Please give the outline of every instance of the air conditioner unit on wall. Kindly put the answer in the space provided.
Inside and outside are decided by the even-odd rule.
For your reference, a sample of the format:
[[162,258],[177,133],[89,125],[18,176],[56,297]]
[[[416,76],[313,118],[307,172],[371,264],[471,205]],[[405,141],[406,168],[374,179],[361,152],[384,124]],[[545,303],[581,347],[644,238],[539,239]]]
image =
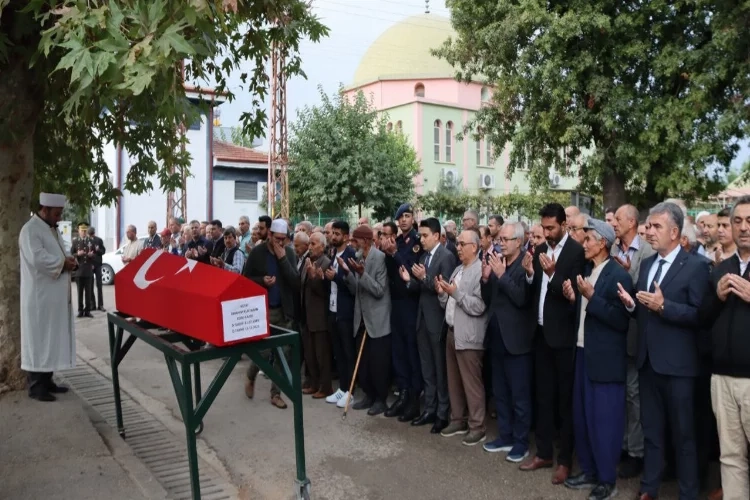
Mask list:
[[491,189],[495,188],[495,175],[489,174],[479,174],[479,189]]
[[441,168],[441,177],[445,183],[451,185],[455,185],[458,181],[458,171],[453,168]]
[[559,186],[561,181],[561,177],[560,176],[554,169],[550,169],[549,174],[549,181],[550,187],[555,188]]

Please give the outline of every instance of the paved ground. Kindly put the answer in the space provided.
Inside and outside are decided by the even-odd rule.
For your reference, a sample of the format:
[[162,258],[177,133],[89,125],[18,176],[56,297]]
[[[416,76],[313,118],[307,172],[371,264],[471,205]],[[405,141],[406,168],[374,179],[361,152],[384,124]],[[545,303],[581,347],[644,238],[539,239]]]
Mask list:
[[69,499],[111,499],[134,500],[163,498],[162,489],[139,462],[135,462],[126,445],[113,441],[112,449],[108,448],[92,424],[81,400],[73,393],[61,395],[57,403],[41,403],[28,399],[23,391],[4,395],[0,401],[0,498],[11,500],[34,500],[46,498]]
[[[502,454],[489,455],[479,447],[463,447],[459,438],[443,438],[381,416],[373,418],[350,410],[348,421],[341,422],[341,411],[330,405],[306,398],[304,411],[307,472],[312,484],[313,499],[324,500],[360,498],[373,500],[386,498],[420,500],[458,497],[464,499],[578,499],[587,497],[587,493],[570,491],[550,484],[550,472],[523,473],[514,465],[504,461]],[[242,392],[246,361],[236,368],[205,419],[205,430],[201,436],[203,455],[212,457],[219,468],[223,468],[242,493],[242,498],[285,499],[292,496],[295,474],[292,411],[273,408],[268,401],[269,381],[261,377],[256,385],[256,398],[248,401]],[[138,341],[121,367],[121,378],[125,378],[124,389],[162,419],[172,420],[172,427],[177,433],[181,430],[176,421],[179,412],[163,357],[155,350]],[[77,320],[77,333],[84,356],[101,366],[109,362],[105,313],[97,312],[94,319]],[[619,481],[620,498],[634,498],[638,487],[637,480]],[[219,365],[210,363],[203,368],[204,388]],[[674,483],[663,488],[661,499],[676,499]],[[113,287],[105,287],[105,306],[114,309]],[[489,421],[491,437],[495,434],[494,421]]]

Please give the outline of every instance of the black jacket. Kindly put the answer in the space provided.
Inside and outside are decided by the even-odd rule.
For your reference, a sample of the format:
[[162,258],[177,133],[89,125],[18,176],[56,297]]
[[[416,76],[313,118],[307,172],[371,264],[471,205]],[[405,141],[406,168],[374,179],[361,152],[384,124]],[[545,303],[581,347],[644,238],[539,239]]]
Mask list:
[[[295,298],[300,292],[300,276],[296,268],[297,260],[295,253],[290,247],[284,247],[285,254],[281,259],[277,259],[278,274],[276,278],[276,284],[279,288],[283,312],[288,320],[296,320],[297,311]],[[268,273],[268,260],[270,253],[267,244],[263,243],[253,248],[246,260],[242,274],[266,289],[264,278]]]
[[[710,281],[710,285],[700,309],[700,317],[704,326],[711,329],[711,341],[713,368],[713,373],[735,377],[750,378],[750,305],[731,292],[723,303],[719,298],[716,292],[718,281],[727,273],[740,274],[740,267],[739,258],[735,255],[723,261],[714,269]],[[742,276],[746,279],[750,279],[750,265]]]
[[[618,282],[626,291],[633,288],[631,276],[613,259],[609,259],[602,269],[594,287],[594,294],[588,302],[584,324],[584,354],[587,376],[594,383],[622,383],[626,382],[627,362],[627,338],[630,316],[618,295]],[[579,294],[576,298],[576,334],[580,324],[581,314],[581,298]],[[585,276],[590,276],[592,271],[591,266],[587,266]]]
[[496,317],[503,343],[508,352],[513,355],[520,355],[532,352],[536,323],[535,308],[532,303],[533,290],[526,280],[526,273],[522,265],[524,255],[522,252],[506,269],[505,273],[498,279],[493,272],[486,284],[482,282],[481,289],[483,299],[487,307],[490,318]]
[[[552,279],[548,283],[543,312],[544,324],[543,332],[546,343],[553,349],[575,347],[577,339],[576,318],[575,305],[570,303],[563,295],[563,283],[569,279],[575,284],[578,275],[582,275],[584,271],[585,258],[583,248],[578,242],[568,237],[556,262],[555,269]],[[533,280],[534,294],[534,309],[538,311],[544,273],[539,260],[540,255],[547,252],[548,246],[546,242],[537,247],[533,259],[534,276]],[[578,296],[577,287],[573,288]],[[535,318],[539,315],[535,311]]]

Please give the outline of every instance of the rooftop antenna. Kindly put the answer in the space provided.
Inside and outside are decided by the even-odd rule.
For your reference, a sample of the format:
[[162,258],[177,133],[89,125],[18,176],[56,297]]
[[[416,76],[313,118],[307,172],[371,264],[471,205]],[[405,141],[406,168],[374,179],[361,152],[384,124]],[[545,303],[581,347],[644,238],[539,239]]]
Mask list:
[[430,13],[429,4],[429,0],[425,0],[425,14],[429,14]]

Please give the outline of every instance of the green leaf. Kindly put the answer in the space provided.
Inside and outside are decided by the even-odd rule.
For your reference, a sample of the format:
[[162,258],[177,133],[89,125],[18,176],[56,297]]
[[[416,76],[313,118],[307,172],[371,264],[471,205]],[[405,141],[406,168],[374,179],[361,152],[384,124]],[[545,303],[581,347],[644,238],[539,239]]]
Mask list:
[[170,46],[177,52],[181,54],[191,55],[196,53],[191,44],[186,41],[184,37],[180,34],[175,32],[164,33],[163,37]]

